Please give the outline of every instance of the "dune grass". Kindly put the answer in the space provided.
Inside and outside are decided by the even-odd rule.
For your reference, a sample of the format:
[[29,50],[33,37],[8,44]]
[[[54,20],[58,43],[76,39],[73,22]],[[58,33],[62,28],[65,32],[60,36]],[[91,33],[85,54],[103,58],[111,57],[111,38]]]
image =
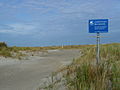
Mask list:
[[95,47],[89,48],[84,48],[83,51],[84,52],[83,56],[76,60],[70,65],[67,68],[67,72],[65,76],[64,76],[66,81],[66,85],[68,90],[120,90],[120,58],[120,44],[108,44],[106,45],[102,45],[101,48],[101,61],[98,66],[97,64],[96,66],[95,61]]
[[0,42],[0,56],[7,58],[8,57],[16,58],[21,59],[22,56],[26,56],[25,55],[18,51],[21,51],[16,47],[8,47],[8,45],[4,42]]
[[[114,43],[112,44],[107,44],[101,45],[100,58],[101,56],[100,62],[97,66],[96,63],[96,50],[94,45],[90,46],[89,45],[82,47],[80,47],[82,56],[79,58],[75,60],[69,65],[57,71],[59,72],[56,75],[62,72],[63,74],[59,83],[63,83],[62,84],[65,88],[65,90],[120,90],[120,44],[118,43]],[[60,88],[61,87],[56,88],[56,86],[59,84],[54,82],[57,82],[57,80],[54,81],[52,80],[53,83],[50,83],[50,85],[46,86],[45,90],[56,90]],[[52,84],[52,87],[48,87],[51,86]]]
[[78,45],[64,46],[55,46],[41,47],[18,47],[14,46],[12,47],[8,47],[8,45],[4,42],[0,42],[0,56],[6,57],[10,57],[19,58],[22,56],[24,56],[21,52],[21,51],[32,52],[39,51],[46,52],[48,50],[61,49],[77,49],[89,46],[87,45]]
[[9,49],[8,48],[7,44],[4,42],[0,42],[0,56],[9,57],[11,57],[11,54]]

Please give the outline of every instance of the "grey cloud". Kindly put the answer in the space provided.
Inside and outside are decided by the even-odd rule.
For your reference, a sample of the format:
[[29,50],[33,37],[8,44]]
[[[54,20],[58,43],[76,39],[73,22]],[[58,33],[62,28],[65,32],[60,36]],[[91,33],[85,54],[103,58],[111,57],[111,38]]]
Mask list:
[[35,33],[36,31],[37,26],[33,24],[27,24],[21,23],[18,23],[14,24],[2,25],[2,28],[0,25],[0,33],[5,33],[14,34],[18,34],[22,35],[31,34]]
[[0,30],[3,29],[9,30],[14,28],[8,25],[0,24]]

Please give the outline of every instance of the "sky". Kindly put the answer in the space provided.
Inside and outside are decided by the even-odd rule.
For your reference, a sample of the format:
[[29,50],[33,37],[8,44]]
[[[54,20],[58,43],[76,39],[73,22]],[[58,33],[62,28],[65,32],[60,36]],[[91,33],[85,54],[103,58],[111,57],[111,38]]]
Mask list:
[[5,42],[10,46],[44,46],[71,45],[76,45],[91,44],[95,44],[97,39],[90,36],[96,36],[95,32],[94,34],[88,32],[88,20],[93,19],[109,19],[109,32],[107,33],[101,33],[101,36],[106,36],[102,38],[101,39],[101,43],[120,43],[120,0],[0,0],[0,42]]

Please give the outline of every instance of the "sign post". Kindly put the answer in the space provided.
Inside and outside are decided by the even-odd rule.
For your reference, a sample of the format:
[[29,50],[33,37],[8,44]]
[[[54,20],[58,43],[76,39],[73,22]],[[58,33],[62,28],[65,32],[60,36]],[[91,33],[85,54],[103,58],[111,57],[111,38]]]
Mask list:
[[97,33],[96,39],[97,37],[96,50],[96,64],[99,64],[100,60],[100,33],[107,33],[108,31],[108,19],[91,19],[93,20],[89,20],[89,33]]
[[97,51],[96,58],[96,64],[99,64],[100,60],[100,33],[98,31],[97,36],[97,42],[96,53]]

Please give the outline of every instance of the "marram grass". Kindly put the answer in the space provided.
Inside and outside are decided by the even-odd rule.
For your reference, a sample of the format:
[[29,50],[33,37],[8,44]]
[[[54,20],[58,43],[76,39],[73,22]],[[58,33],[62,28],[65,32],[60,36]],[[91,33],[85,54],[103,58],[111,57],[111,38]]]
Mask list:
[[[92,46],[91,46],[80,48],[78,48],[82,50],[81,51],[82,56],[79,58],[73,61],[72,64],[68,65],[69,66],[62,68],[64,69],[59,70],[60,73],[63,72],[63,76],[60,80],[65,82],[61,82],[65,88],[65,90],[120,90],[120,44],[115,43],[113,44],[109,44],[101,45],[100,48],[100,62],[97,66],[96,63],[96,49],[94,45]],[[54,86],[56,87],[56,85],[55,84],[52,88],[48,88],[47,90],[59,90],[59,87],[54,89]]]
[[101,60],[99,64],[100,65],[97,65],[93,62],[95,62],[95,47],[91,48],[92,47],[83,49],[84,53],[82,57],[73,62],[73,67],[72,65],[68,67],[67,72],[68,73],[64,76],[66,81],[66,85],[68,90],[120,90],[120,44],[110,44],[108,45],[102,45],[101,48]]

